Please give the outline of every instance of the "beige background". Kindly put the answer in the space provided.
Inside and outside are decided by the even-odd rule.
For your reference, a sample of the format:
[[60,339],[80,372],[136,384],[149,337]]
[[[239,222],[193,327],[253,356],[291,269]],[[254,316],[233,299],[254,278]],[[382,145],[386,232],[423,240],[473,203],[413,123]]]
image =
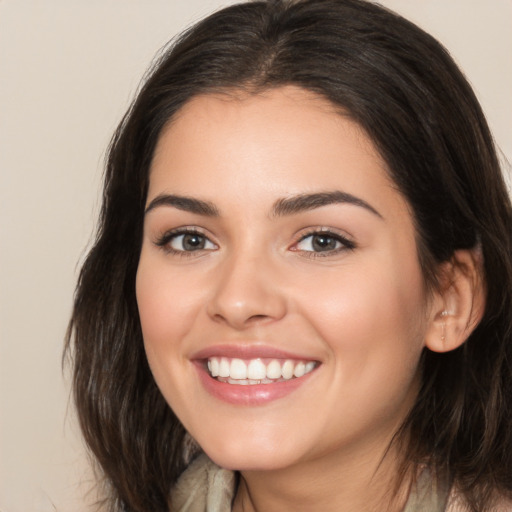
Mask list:
[[[234,2],[213,0],[111,0],[0,0],[0,419],[0,512],[80,512],[88,510],[86,505],[95,495],[83,496],[90,487],[91,477],[68,399],[68,383],[61,371],[62,342],[70,309],[77,267],[90,238],[98,206],[102,160],[109,137],[137,88],[137,84],[153,55],[171,36],[214,8]],[[482,102],[499,145],[510,161],[512,153],[512,30],[512,0],[383,0],[384,4],[403,13],[437,36],[451,51],[468,76]]]

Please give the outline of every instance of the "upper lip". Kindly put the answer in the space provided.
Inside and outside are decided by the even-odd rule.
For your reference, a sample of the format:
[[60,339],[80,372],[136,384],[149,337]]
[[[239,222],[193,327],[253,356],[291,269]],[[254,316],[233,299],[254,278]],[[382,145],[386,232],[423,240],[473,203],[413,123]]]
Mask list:
[[192,360],[204,360],[213,357],[220,357],[235,358],[247,360],[260,358],[279,359],[286,359],[310,361],[316,361],[316,358],[303,354],[295,353],[275,348],[271,345],[250,343],[252,344],[220,344],[207,347],[196,352],[191,357]]

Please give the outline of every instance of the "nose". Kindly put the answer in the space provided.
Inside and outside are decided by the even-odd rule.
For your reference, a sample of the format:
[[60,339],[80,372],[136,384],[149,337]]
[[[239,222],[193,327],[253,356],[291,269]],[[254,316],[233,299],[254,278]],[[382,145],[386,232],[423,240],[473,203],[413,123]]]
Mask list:
[[279,320],[286,315],[286,300],[279,283],[278,272],[268,260],[261,256],[246,257],[240,255],[224,262],[215,279],[215,286],[207,307],[209,316],[217,323],[224,323],[237,330],[243,330],[258,325],[265,324]]

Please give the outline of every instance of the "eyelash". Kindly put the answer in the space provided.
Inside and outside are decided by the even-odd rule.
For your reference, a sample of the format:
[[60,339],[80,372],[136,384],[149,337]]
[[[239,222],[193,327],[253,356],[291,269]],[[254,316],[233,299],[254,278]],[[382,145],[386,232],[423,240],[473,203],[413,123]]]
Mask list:
[[[356,244],[344,236],[340,234],[324,228],[314,228],[304,234],[294,243],[290,249],[295,252],[300,252],[302,256],[310,258],[319,258],[331,256],[347,250],[351,251],[356,248]],[[179,250],[175,249],[170,245],[172,241],[181,236],[191,235],[200,237],[206,242],[215,245],[204,233],[197,229],[189,228],[179,228],[179,229],[168,231],[161,235],[154,243],[168,253],[181,257],[192,257],[196,251],[198,253],[213,250],[209,249],[200,248],[196,250]],[[342,246],[330,250],[322,251],[311,251],[298,249],[297,246],[309,238],[316,236],[323,236],[324,238],[331,239]]]
[[168,231],[163,234],[154,242],[156,246],[162,248],[166,252],[181,257],[192,257],[195,252],[200,253],[205,250],[211,250],[209,249],[199,249],[195,251],[179,250],[175,249],[170,245],[173,240],[179,237],[188,235],[197,236],[214,245],[206,235],[199,230],[191,228],[179,228],[179,229]]
[[301,252],[303,256],[310,258],[321,258],[335,255],[345,251],[351,251],[357,248],[355,243],[346,237],[340,234],[324,228],[314,228],[302,235],[297,242],[294,243],[292,247],[297,247],[302,242],[306,240],[307,238],[317,236],[322,236],[328,239],[334,240],[335,242],[340,244],[340,247],[331,250],[321,251],[307,251],[295,248],[290,250]]

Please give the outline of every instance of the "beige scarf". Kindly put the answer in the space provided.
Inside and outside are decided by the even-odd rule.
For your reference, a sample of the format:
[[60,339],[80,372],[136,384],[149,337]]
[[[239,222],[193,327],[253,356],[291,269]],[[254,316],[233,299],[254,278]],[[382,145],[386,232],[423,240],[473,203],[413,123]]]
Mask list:
[[[181,476],[172,492],[172,512],[231,512],[232,501],[235,493],[236,479],[235,473],[221,468],[214,464],[206,455],[202,454],[195,459]],[[448,486],[440,486],[430,475],[429,471],[423,471],[418,480],[414,490],[410,495],[403,512],[445,512],[449,492]]]

